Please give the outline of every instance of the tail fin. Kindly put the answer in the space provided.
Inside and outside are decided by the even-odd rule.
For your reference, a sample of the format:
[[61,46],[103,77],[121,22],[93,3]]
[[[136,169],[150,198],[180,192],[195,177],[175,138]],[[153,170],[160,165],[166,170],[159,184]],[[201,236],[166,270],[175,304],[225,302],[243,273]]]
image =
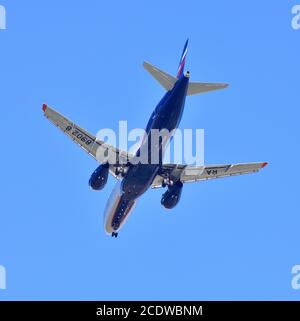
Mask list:
[[187,39],[185,44],[183,50],[179,64],[177,75],[177,78],[179,78],[183,75],[184,71],[184,69],[186,58],[188,43],[189,39]]

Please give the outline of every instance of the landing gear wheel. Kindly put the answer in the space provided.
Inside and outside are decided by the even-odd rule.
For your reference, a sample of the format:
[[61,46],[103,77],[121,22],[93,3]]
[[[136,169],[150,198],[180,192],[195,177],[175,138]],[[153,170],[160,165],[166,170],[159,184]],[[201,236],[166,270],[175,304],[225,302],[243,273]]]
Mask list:
[[127,168],[121,167],[116,167],[115,171],[115,175],[118,175],[116,176],[121,175],[123,178],[125,175],[127,170],[125,169]]
[[111,236],[116,238],[118,235],[118,233],[114,232],[112,232]]

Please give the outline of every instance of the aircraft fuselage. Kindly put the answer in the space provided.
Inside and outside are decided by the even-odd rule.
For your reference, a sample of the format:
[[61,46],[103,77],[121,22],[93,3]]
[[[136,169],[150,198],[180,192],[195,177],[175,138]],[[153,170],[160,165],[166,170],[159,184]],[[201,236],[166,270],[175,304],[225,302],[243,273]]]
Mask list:
[[[166,93],[156,107],[151,116],[146,127],[146,135],[140,147],[135,156],[137,158],[141,158],[141,155],[147,155],[149,163],[139,162],[129,167],[123,179],[117,182],[115,187],[108,201],[105,212],[105,231],[110,234],[118,232],[132,210],[138,198],[149,189],[161,166],[164,151],[170,139],[169,133],[176,129],[179,124],[183,114],[189,79],[189,74],[181,76],[177,81],[172,89]],[[151,143],[151,138],[152,130],[161,130],[162,136],[157,145]],[[164,133],[164,129],[168,131]]]

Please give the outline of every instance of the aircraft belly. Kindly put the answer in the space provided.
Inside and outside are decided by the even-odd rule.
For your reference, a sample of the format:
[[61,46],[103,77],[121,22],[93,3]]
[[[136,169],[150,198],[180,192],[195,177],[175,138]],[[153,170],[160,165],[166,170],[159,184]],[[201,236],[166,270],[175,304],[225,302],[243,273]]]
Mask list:
[[124,194],[124,198],[128,200],[133,200],[137,198],[143,194],[151,185],[158,171],[159,167],[157,164],[153,165],[149,164],[137,164],[130,168],[127,173],[122,183],[122,189]]
[[136,204],[136,200],[130,201],[126,200],[122,191],[122,181],[118,181],[113,190],[107,203],[106,208],[104,214],[104,228],[107,234],[111,234],[113,232],[118,232],[125,223]]

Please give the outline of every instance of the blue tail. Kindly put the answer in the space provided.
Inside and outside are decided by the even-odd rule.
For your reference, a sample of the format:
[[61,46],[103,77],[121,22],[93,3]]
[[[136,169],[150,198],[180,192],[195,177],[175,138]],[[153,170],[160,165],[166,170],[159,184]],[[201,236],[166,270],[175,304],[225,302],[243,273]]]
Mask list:
[[187,39],[185,44],[184,47],[181,57],[179,64],[177,75],[177,78],[179,78],[183,75],[184,71],[184,69],[186,58],[188,43],[189,39]]

